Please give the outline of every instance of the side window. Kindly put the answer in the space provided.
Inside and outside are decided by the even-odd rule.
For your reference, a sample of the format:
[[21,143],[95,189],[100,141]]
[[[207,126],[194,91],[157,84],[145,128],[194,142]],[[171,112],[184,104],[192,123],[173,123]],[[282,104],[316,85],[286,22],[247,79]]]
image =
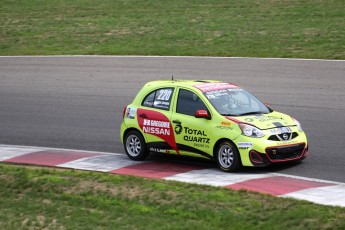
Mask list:
[[143,106],[155,108],[159,109],[168,110],[170,109],[171,100],[173,92],[173,88],[162,88],[164,89],[159,89],[155,91],[152,92],[146,96],[142,103]]
[[178,113],[194,116],[196,111],[199,110],[208,110],[206,106],[200,98],[194,93],[190,91],[182,89],[180,89],[179,92],[176,111]]
[[148,95],[147,95],[142,104],[144,106],[148,107],[152,107],[153,105],[156,91],[153,92]]

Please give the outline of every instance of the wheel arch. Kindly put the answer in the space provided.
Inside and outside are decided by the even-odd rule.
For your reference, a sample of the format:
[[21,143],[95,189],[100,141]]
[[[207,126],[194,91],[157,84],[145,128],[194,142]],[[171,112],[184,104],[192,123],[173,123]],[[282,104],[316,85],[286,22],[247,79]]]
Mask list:
[[139,129],[132,127],[133,128],[129,128],[125,130],[122,137],[121,137],[124,143],[124,140],[128,132],[129,133],[131,131],[135,131],[139,133],[140,133],[140,134],[144,140],[146,144],[147,142],[146,143],[147,140],[145,139],[145,135],[143,135],[143,134]]
[[[243,167],[241,155],[236,144],[230,139],[226,138],[220,138],[215,144],[213,148],[213,157],[214,159],[217,163],[220,169],[226,172],[234,172],[238,171],[241,167]],[[224,156],[222,151],[222,157],[219,157],[220,152],[219,152],[221,147],[222,148],[227,145],[232,149],[233,155],[231,156],[227,153],[223,153],[225,154]],[[232,159],[232,162],[230,163],[229,159]],[[225,164],[224,160],[227,161]]]
[[231,139],[226,138],[222,138],[218,140],[217,141],[214,145],[213,148],[213,158],[216,159],[216,155],[217,149],[220,143],[222,143],[224,141],[228,141],[232,143],[236,149],[239,155],[240,155],[240,160],[242,164],[242,162],[241,155],[237,146]]

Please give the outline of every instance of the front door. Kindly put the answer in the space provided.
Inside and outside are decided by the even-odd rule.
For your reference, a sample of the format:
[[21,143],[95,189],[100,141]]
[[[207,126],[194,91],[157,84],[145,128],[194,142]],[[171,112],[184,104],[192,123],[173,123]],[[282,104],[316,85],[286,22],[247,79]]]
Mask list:
[[191,155],[203,156],[208,158],[212,157],[211,136],[212,138],[211,120],[203,118],[196,118],[194,113],[198,110],[204,110],[208,111],[208,109],[204,102],[192,91],[185,89],[179,89],[175,111],[172,115],[171,120],[173,128],[175,134],[175,138],[176,144],[180,154]]

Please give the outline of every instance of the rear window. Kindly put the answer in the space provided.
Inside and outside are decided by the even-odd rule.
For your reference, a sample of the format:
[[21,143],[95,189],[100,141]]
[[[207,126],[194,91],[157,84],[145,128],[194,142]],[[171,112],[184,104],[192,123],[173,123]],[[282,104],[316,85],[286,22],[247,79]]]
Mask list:
[[170,108],[171,100],[173,93],[174,88],[163,88],[154,91],[148,94],[145,98],[142,103],[142,106],[160,109],[167,110],[171,109]]

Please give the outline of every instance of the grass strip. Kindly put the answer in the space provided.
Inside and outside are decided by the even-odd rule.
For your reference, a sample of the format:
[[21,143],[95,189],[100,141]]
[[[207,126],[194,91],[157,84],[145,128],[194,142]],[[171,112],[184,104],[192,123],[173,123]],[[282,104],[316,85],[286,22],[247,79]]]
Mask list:
[[345,229],[345,209],[337,207],[324,206],[302,201],[281,198],[245,191],[234,191],[229,189],[168,181],[147,179],[135,177],[103,173],[10,165],[0,163],[0,229],[146,229],[280,229]]
[[76,54],[133,55],[178,55],[211,56],[276,57],[316,58],[337,59],[345,59],[345,0],[240,0],[180,0],[168,1],[148,0],[144,1],[138,0],[53,0],[49,1],[43,0],[0,0],[0,55],[53,55]]

